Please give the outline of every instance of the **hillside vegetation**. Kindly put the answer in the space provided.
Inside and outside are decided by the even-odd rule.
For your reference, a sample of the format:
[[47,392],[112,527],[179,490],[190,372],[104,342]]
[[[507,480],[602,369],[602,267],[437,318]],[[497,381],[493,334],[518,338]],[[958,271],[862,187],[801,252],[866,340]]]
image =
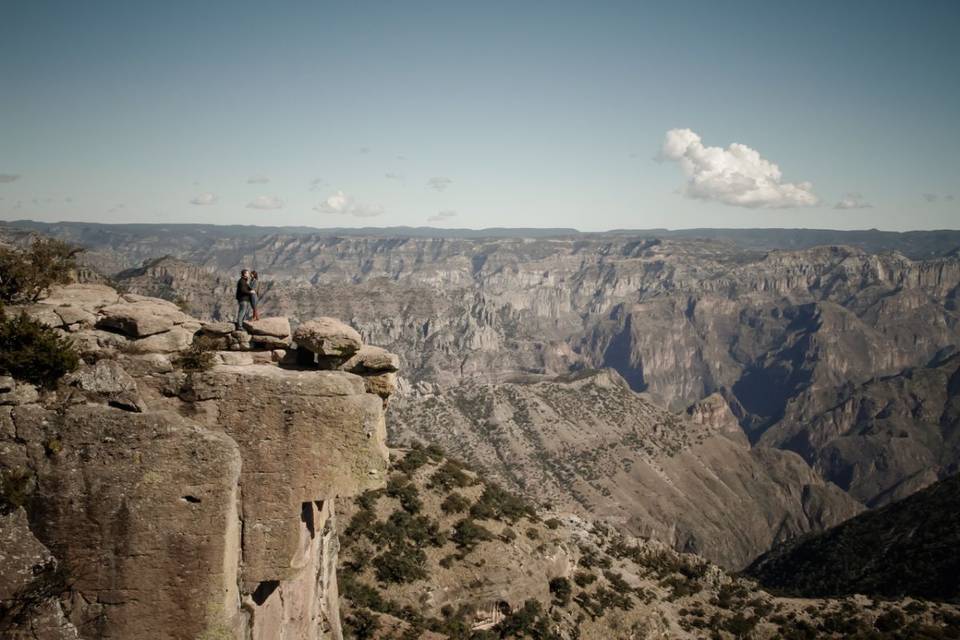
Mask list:
[[953,605],[916,600],[880,601],[862,597],[811,600],[778,598],[760,589],[752,581],[734,576],[696,555],[680,554],[653,540],[623,536],[606,527],[557,512],[540,512],[434,447],[395,451],[387,488],[362,494],[341,515],[340,586],[345,602],[347,636],[358,639],[463,638],[473,640],[504,638],[535,638],[541,640],[635,638],[960,638],[960,611]]

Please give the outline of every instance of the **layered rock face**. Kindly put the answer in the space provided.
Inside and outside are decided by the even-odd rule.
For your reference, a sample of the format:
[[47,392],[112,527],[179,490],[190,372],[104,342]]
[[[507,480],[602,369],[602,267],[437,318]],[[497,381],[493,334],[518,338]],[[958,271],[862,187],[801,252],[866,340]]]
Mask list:
[[[210,339],[216,327],[202,326],[165,301],[124,294],[100,285],[70,285],[24,311],[74,337],[87,362],[52,390],[42,391],[6,378],[0,380],[0,455],[5,509],[0,536],[18,539],[13,577],[5,573],[0,589],[4,610],[2,636],[18,638],[341,638],[335,564],[337,557],[335,500],[383,485],[388,458],[384,409],[390,391],[382,378],[396,375],[397,358],[361,344],[318,366],[316,353],[309,357],[257,339],[268,336],[291,348],[289,323],[277,317],[253,326],[246,342],[230,330],[219,345]],[[197,348],[195,341],[205,349],[225,347],[210,354],[215,365],[207,370],[183,371],[184,350]],[[359,366],[364,350],[381,355]],[[241,363],[221,364],[231,356],[249,356]]]

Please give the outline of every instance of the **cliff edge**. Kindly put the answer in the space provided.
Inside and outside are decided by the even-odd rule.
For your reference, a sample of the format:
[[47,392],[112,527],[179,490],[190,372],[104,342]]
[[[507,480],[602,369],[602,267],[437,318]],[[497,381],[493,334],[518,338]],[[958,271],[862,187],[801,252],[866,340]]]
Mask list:
[[118,292],[104,285],[72,285],[57,289],[39,303],[7,310],[23,311],[72,339],[84,363],[50,390],[0,376],[0,470],[2,474],[0,636],[15,638],[342,638],[335,570],[338,550],[335,501],[384,485],[387,466],[385,406],[396,384],[397,356],[364,344],[354,329],[328,317],[304,323],[294,332],[285,318],[267,318],[236,332],[231,324],[202,324],[168,301]]

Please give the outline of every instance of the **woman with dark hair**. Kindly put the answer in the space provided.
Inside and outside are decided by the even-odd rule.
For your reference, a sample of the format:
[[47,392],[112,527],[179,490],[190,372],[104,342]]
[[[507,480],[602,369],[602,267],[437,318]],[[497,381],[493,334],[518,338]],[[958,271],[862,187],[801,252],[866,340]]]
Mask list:
[[251,277],[249,284],[251,292],[252,320],[259,320],[258,303],[259,299],[258,292],[258,272],[254,270],[251,273]]

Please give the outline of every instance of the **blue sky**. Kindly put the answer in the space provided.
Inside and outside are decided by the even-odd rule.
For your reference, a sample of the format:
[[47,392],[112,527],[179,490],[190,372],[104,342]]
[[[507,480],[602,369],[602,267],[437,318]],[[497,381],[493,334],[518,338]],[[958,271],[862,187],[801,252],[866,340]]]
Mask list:
[[960,2],[481,2],[48,2],[5,2],[0,33],[0,219],[287,224],[318,226],[562,226],[583,229],[691,227],[957,228],[960,220],[960,81]]

